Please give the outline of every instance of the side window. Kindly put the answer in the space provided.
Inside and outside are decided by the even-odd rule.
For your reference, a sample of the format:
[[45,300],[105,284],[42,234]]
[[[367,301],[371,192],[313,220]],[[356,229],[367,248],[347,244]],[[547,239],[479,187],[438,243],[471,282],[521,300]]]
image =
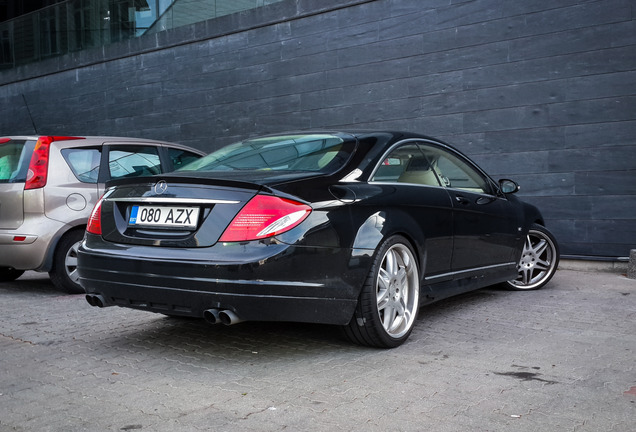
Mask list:
[[449,153],[438,150],[439,154],[435,163],[435,169],[445,186],[464,190],[477,193],[482,193],[491,194],[492,192],[488,182],[483,176],[470,165],[454,155]]
[[378,167],[371,181],[384,182],[395,182],[434,186],[441,186],[433,167],[432,160],[429,155],[425,154],[419,145],[415,144],[407,144],[393,150],[383,161]]
[[61,151],[62,154],[67,163],[76,177],[80,182],[91,183],[98,183],[98,178],[101,155],[101,149],[97,148],[68,148]]
[[168,154],[173,163],[173,167],[175,170],[191,162],[200,158],[201,156],[197,154],[184,150],[173,148],[168,148]]
[[152,175],[161,173],[160,160],[157,147],[151,146],[113,146],[110,148],[108,161],[110,174],[111,179],[126,177],[134,177]]

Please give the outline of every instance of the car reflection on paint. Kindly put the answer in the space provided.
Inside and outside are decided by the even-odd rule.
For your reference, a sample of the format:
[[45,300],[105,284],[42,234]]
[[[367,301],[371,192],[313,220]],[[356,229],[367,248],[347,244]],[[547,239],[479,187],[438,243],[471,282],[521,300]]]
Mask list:
[[[202,317],[212,323],[232,324],[244,320],[309,322],[340,325],[351,342],[378,347],[397,347],[409,337],[421,305],[497,283],[519,290],[540,288],[549,281],[558,266],[558,244],[546,227],[538,209],[517,199],[518,184],[510,180],[494,181],[463,154],[441,141],[419,134],[390,132],[315,132],[283,134],[250,139],[227,146],[172,173],[141,179],[125,179],[111,182],[106,193],[93,210],[79,254],[80,280],[91,306],[120,306],[177,316]],[[191,216],[179,221],[174,217],[177,211]]]

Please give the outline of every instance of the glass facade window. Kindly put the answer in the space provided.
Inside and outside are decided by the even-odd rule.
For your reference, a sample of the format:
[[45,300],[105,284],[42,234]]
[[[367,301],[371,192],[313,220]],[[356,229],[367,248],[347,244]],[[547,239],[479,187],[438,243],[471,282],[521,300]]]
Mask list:
[[238,12],[265,6],[283,0],[67,0],[7,21],[0,22],[0,69],[6,69],[68,53],[118,42],[150,33],[154,33]]

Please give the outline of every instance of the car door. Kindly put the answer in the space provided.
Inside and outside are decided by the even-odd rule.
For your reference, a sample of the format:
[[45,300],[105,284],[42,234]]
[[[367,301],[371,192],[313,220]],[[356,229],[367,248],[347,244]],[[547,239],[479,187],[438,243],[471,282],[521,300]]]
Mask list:
[[453,206],[453,233],[454,239],[452,261],[453,272],[507,264],[513,261],[515,244],[518,237],[518,217],[513,205],[502,194],[498,194],[497,186],[468,159],[450,149],[428,145],[425,151],[434,161],[434,169],[449,193]]
[[424,263],[423,272],[427,277],[444,274],[448,274],[451,264],[453,239],[452,238],[452,215],[453,207],[447,192],[432,169],[431,162],[423,152],[417,140],[411,140],[400,143],[385,156],[370,180],[374,184],[384,184],[392,190],[391,194],[385,194],[383,199],[390,200],[388,204],[395,208],[402,215],[410,220],[414,220],[423,236],[425,244],[423,253]]

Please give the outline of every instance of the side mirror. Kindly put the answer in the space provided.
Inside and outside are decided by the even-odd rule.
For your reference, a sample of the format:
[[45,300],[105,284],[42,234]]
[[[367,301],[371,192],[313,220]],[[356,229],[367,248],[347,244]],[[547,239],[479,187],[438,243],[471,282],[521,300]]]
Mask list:
[[520,187],[515,181],[507,179],[502,179],[500,180],[499,181],[499,186],[502,193],[506,194],[510,194],[515,193],[519,191]]

